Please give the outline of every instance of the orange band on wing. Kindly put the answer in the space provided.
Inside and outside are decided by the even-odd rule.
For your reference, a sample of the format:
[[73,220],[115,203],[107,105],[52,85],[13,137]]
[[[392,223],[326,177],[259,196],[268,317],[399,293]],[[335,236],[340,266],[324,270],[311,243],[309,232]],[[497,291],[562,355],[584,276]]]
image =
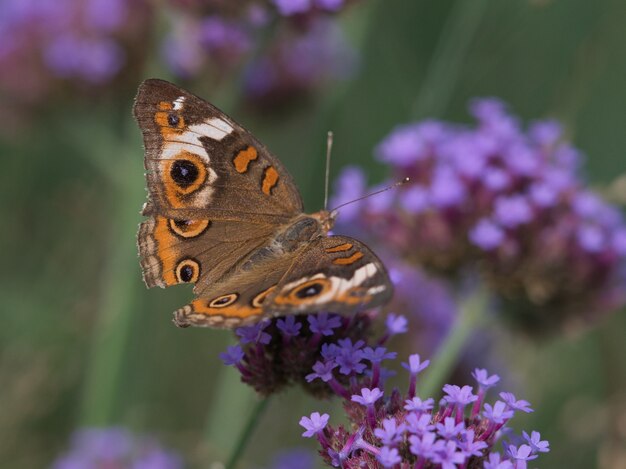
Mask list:
[[338,258],[333,260],[333,263],[339,265],[348,265],[352,264],[358,260],[363,257],[363,253],[359,251],[356,251],[352,256],[344,258]]
[[163,217],[156,217],[156,224],[153,235],[157,245],[156,250],[156,256],[161,264],[162,277],[167,286],[179,283],[176,277],[176,262],[177,258],[176,253],[172,247],[174,244],[179,242],[170,231],[168,225],[168,220]]
[[262,182],[262,190],[266,195],[270,195],[272,190],[276,185],[279,179],[278,172],[271,165],[265,169],[264,178]]
[[247,173],[250,162],[258,158],[257,150],[253,146],[249,146],[244,150],[240,151],[233,160],[233,163],[237,172],[242,173]]
[[230,317],[247,318],[253,316],[262,314],[262,308],[256,308],[245,305],[240,305],[238,302],[225,307],[209,307],[210,302],[205,299],[197,299],[191,302],[193,309],[193,313],[210,315],[220,315],[226,317]]
[[325,249],[326,252],[329,253],[341,252],[350,250],[353,246],[353,244],[349,243],[344,243],[346,244],[337,245],[337,246]]

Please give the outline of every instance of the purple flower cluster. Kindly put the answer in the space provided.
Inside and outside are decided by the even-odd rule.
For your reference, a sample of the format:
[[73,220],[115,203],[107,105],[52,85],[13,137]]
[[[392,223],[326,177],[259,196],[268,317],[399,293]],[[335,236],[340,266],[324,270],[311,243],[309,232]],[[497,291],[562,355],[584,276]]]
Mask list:
[[500,399],[492,404],[485,402],[486,392],[501,379],[496,375],[489,375],[485,369],[475,369],[473,376],[478,384],[478,393],[470,386],[444,385],[444,395],[436,409],[434,398],[423,399],[415,394],[417,375],[429,365],[416,354],[410,356],[408,362],[402,364],[409,372],[408,392],[403,396],[397,389],[385,394],[383,380],[379,379],[381,360],[396,358],[381,346],[374,352],[370,350],[359,354],[356,347],[352,352],[355,358],[363,360],[363,354],[369,366],[360,370],[357,378],[342,386],[336,381],[338,359],[330,355],[323,364],[330,371],[322,376],[316,372],[314,377],[335,383],[333,390],[344,399],[344,408],[352,427],[329,425],[330,415],[315,412],[299,421],[304,430],[303,437],[316,437],[321,446],[320,453],[328,465],[348,469],[361,467],[411,469],[433,468],[452,469],[460,468],[519,469],[526,468],[526,462],[535,459],[540,453],[549,451],[549,442],[541,440],[539,432],[524,433],[520,444],[507,444],[503,455],[494,448],[503,434],[506,425],[516,412],[532,412],[528,401],[519,400],[511,393],[500,393]]
[[275,0],[266,2],[259,1],[202,5],[196,4],[184,5],[178,2],[179,14],[173,18],[170,32],[163,45],[165,59],[175,73],[183,77],[191,77],[210,67],[218,74],[217,79],[231,78],[231,74],[243,70],[242,88],[249,99],[260,105],[271,101],[273,107],[278,100],[282,100],[311,91],[329,80],[344,78],[352,72],[355,61],[353,51],[348,46],[338,25],[332,17],[345,7],[344,0]]
[[322,397],[339,392],[349,382],[364,371],[367,360],[375,364],[372,378],[377,382],[384,379],[386,373],[379,363],[396,355],[384,351],[381,345],[394,335],[406,332],[408,324],[403,317],[392,314],[387,315],[385,333],[376,340],[372,340],[373,331],[372,325],[373,313],[358,313],[349,317],[335,314],[320,313],[315,314],[277,318],[237,329],[236,333],[240,340],[240,344],[228,347],[227,351],[220,354],[222,361],[227,365],[236,367],[241,374],[241,380],[263,395],[269,395],[291,385],[299,384],[309,393]]
[[79,430],[72,436],[71,445],[68,451],[55,460],[52,465],[52,469],[102,468],[137,469],[141,468],[160,469],[182,469],[183,465],[181,458],[176,454],[159,446],[157,442],[152,439],[134,435],[124,428],[109,427],[111,428],[87,428]]
[[[52,77],[75,80],[93,85],[105,83],[116,77],[125,63],[127,56],[124,41],[142,38],[146,18],[145,9],[140,3],[126,0],[62,0],[5,0],[0,5],[0,88],[17,91],[23,86],[28,86],[31,93],[46,87],[44,80]],[[23,82],[29,72],[42,78],[34,77]],[[133,27],[128,29],[131,20]]]
[[[399,126],[381,142],[377,149],[378,158],[392,168],[392,181],[409,177],[411,182],[394,191],[389,191],[343,209],[339,222],[361,231],[374,240],[381,240],[400,257],[439,273],[454,276],[469,266],[477,266],[488,282],[501,296],[534,312],[544,326],[561,324],[567,318],[610,309],[623,301],[619,286],[623,284],[622,268],[626,252],[626,226],[619,211],[588,189],[579,174],[581,155],[565,138],[559,124],[552,120],[533,122],[526,130],[498,99],[480,99],[472,102],[470,108],[476,124],[469,126],[431,120]],[[335,206],[366,193],[364,175],[357,168],[348,168],[339,178]]]

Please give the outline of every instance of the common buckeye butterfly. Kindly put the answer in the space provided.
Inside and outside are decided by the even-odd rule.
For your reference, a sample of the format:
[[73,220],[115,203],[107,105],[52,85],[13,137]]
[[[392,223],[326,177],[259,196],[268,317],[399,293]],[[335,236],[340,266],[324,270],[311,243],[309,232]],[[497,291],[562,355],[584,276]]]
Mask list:
[[392,286],[384,265],[367,246],[353,238],[328,234],[337,213],[324,210],[311,214],[304,214],[301,197],[291,177],[280,161],[253,136],[221,111],[202,99],[166,81],[151,78],[140,85],[134,106],[134,115],[143,133],[148,198],[141,213],[148,218],[141,223],[138,234],[139,254],[145,285],[164,287],[182,283],[194,283],[195,300],[174,313],[174,322],[182,328],[189,325],[230,328],[253,323],[268,317],[323,311],[346,313],[383,304],[392,296]]

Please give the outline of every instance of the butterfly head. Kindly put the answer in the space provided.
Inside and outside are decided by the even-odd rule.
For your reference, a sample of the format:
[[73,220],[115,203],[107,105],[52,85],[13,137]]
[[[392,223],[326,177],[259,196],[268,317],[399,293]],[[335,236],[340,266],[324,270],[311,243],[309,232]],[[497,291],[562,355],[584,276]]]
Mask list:
[[317,220],[325,233],[327,233],[333,228],[338,212],[335,210],[331,211],[325,210],[321,210],[311,215],[311,216]]

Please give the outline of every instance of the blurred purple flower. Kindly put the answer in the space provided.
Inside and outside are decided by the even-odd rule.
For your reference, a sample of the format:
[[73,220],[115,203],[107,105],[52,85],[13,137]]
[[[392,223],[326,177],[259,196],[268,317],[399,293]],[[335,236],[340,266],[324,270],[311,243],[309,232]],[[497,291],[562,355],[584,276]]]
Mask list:
[[[580,318],[591,319],[626,302],[625,279],[621,274],[626,256],[626,225],[620,212],[587,189],[578,171],[581,155],[564,137],[562,127],[553,120],[535,122],[525,131],[519,119],[511,114],[503,102],[494,98],[472,100],[469,109],[478,122],[470,126],[430,120],[397,126],[375,149],[377,157],[391,167],[392,179],[372,189],[409,177],[410,183],[350,207],[350,215],[344,224],[339,216],[337,230],[343,229],[375,245],[384,246],[394,284],[403,277],[393,271],[393,263],[406,258],[412,264],[455,280],[478,265],[489,287],[507,303],[517,324],[542,333]],[[352,169],[342,176],[333,199],[341,201],[369,192],[357,170]],[[360,184],[351,185],[349,181],[358,179]]]
[[178,469],[183,467],[181,458],[176,454],[160,447],[155,440],[142,436],[131,434],[127,429],[116,427],[108,428],[85,428],[74,433],[68,451],[56,459],[52,465],[52,469],[66,469],[112,467],[122,469]]

